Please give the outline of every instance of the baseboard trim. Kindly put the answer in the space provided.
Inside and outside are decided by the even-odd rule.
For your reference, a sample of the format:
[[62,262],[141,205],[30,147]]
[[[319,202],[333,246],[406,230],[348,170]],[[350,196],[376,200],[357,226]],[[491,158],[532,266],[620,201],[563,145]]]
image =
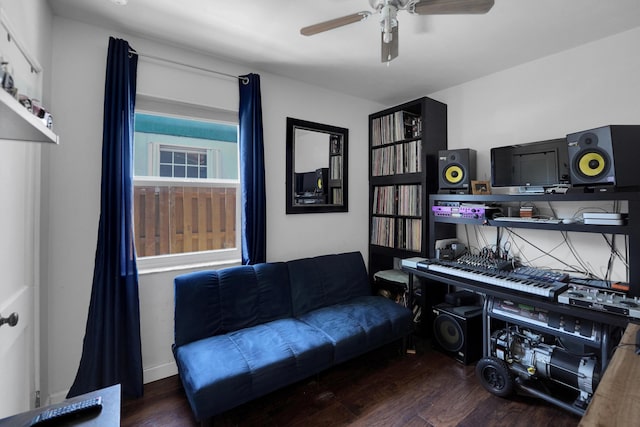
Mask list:
[[[143,383],[145,384],[162,379],[178,374],[177,366],[174,361],[143,370]],[[61,403],[65,400],[69,390],[66,390],[57,392],[50,395],[42,404],[42,406]]]
[[178,374],[177,366],[175,362],[170,362],[164,364],[145,369],[144,368],[143,375],[143,381],[145,384],[169,377]]

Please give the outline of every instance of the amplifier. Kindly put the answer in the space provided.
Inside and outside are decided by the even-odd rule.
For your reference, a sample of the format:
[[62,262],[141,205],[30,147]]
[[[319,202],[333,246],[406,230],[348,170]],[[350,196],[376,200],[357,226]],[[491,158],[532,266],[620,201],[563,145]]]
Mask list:
[[491,297],[489,301],[487,312],[493,317],[507,321],[516,321],[524,325],[528,325],[538,330],[562,336],[578,338],[596,343],[600,342],[602,338],[601,333],[601,324],[592,321],[582,317],[573,316],[565,314],[561,314],[534,306],[530,304],[519,303],[495,297]]
[[491,214],[496,211],[496,208],[483,206],[444,206],[438,205],[432,207],[433,216],[444,217],[451,217],[475,219],[486,218],[488,214]]
[[557,296],[559,303],[588,309],[603,312],[624,316],[631,318],[640,319],[640,299],[637,297],[631,297],[627,298],[626,294],[612,291],[607,292],[599,289],[582,286],[571,285],[569,289]]

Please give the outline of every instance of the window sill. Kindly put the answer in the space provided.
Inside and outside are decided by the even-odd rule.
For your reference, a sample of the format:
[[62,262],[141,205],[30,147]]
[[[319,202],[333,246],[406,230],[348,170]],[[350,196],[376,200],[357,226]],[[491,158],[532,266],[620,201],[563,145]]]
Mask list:
[[139,276],[161,273],[179,271],[195,269],[201,269],[205,268],[218,269],[235,266],[241,265],[241,259],[237,259],[235,260],[229,260],[213,262],[203,263],[197,263],[191,264],[170,266],[164,267],[146,268],[142,268],[138,270]]
[[237,249],[230,250],[214,251],[217,253],[201,253],[179,254],[149,257],[144,257],[137,260],[138,274],[143,275],[195,269],[199,269],[210,268],[217,269],[240,265],[242,262]]

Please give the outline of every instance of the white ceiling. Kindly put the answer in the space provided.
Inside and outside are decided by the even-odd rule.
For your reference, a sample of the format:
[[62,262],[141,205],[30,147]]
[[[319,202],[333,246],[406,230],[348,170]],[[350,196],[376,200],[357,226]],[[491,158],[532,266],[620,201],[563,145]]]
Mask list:
[[[370,9],[368,0],[129,0],[128,6],[117,6],[109,0],[48,0],[54,13],[135,36],[140,36],[191,49],[247,66],[254,72],[269,72],[389,105],[441,90],[502,70],[640,26],[640,0],[496,0],[493,9],[486,15],[419,16],[399,11],[399,56],[387,66],[380,62],[380,27],[377,17],[309,37],[300,35],[299,28],[326,20]],[[640,50],[629,54],[638,56]]]

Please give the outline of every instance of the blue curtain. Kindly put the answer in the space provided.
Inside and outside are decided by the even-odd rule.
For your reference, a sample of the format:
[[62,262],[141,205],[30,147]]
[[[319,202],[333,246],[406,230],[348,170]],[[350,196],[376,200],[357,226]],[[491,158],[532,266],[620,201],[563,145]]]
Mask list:
[[119,383],[125,396],[138,397],[142,395],[143,389],[138,282],[133,230],[133,190],[132,186],[133,130],[136,85],[137,55],[131,54],[128,42],[110,37],[109,42],[105,85],[102,162],[101,208],[91,297],[80,365],[74,382],[67,397],[74,396]]
[[266,206],[263,133],[260,82],[260,77],[256,73],[239,77],[239,92],[240,96],[239,115],[239,135],[241,190],[241,211],[242,264],[254,264],[266,262]]

